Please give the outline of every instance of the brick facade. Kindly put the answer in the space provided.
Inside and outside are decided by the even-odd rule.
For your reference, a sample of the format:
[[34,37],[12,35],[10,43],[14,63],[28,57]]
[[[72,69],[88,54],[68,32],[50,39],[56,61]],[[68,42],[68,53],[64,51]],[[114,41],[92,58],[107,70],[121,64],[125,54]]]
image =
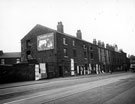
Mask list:
[[[82,38],[80,30],[79,38],[63,33],[64,30],[59,28],[59,31],[54,30],[44,26],[38,25],[36,25],[21,41],[21,54],[22,60],[23,62],[27,62],[29,60],[35,60],[39,63],[46,63],[47,65],[47,73],[52,77],[68,76],[73,75],[81,75],[93,73],[109,72],[111,70],[115,70],[113,71],[119,70],[123,70],[124,64],[126,64],[126,53],[122,52],[117,52],[109,48],[106,48],[103,46],[91,43],[81,39]],[[47,43],[43,46],[45,47],[45,45],[50,44],[47,46],[52,48],[48,49],[50,48],[45,48],[42,50],[38,50],[37,46],[43,42]],[[42,42],[39,43],[37,38],[40,36],[44,36],[47,39],[53,39],[51,44],[48,40],[45,41],[41,39]],[[73,62],[73,67],[74,67],[72,71],[72,60]],[[52,34],[53,37],[50,37],[49,34]]]

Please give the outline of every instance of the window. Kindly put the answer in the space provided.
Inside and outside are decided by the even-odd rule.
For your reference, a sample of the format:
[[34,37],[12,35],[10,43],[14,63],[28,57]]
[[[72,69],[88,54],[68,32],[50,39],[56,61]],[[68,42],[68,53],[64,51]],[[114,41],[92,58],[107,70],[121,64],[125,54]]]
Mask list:
[[66,56],[69,56],[67,54],[67,50],[68,49],[64,48],[64,56],[68,57]]
[[30,48],[31,46],[31,41],[29,40],[27,40],[26,43],[27,48]]
[[67,39],[65,38],[63,38],[63,44],[66,45],[67,45]]
[[33,59],[31,54],[30,54],[26,57],[29,59]]
[[75,46],[75,41],[73,39],[73,46]]
[[83,45],[83,48],[86,49],[87,49],[86,45]]
[[4,65],[5,63],[5,59],[1,59],[1,64]]
[[93,53],[90,53],[91,59],[93,59],[94,58]]
[[93,50],[93,48],[94,47],[90,46],[90,50]]
[[73,57],[76,57],[76,50],[74,48],[73,53]]
[[29,49],[26,53],[27,57],[27,59],[32,59],[31,51]]
[[31,54],[31,51],[29,50],[25,53],[27,53],[27,55]]
[[87,53],[88,52],[84,51],[84,57],[87,58]]

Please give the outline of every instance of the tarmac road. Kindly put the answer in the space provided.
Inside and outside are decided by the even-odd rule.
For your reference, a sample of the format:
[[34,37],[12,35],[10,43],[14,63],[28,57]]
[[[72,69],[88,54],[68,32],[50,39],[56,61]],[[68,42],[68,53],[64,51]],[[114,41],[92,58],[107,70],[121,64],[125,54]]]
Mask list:
[[48,82],[43,83],[28,84],[30,83],[24,84],[16,84],[12,85],[12,84],[7,86],[3,85],[5,87],[0,87],[0,104],[135,104],[135,74],[133,73],[128,73],[130,72],[126,73],[112,74],[107,74],[102,76],[88,77],[90,76],[82,77],[83,78],[79,77],[76,78],[72,77],[64,79],[52,80]]

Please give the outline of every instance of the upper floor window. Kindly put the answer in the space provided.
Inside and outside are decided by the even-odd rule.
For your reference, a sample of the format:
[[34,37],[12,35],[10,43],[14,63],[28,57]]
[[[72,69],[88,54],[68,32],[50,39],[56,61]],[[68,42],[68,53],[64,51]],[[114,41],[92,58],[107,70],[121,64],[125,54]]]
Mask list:
[[64,56],[68,57],[66,56],[69,56],[67,54],[67,50],[68,49],[64,48]]
[[27,59],[33,59],[31,53],[31,51],[29,49],[26,53],[27,57]]
[[29,48],[31,47],[31,42],[32,41],[28,40],[26,42],[26,47]]
[[75,46],[75,41],[73,39],[73,46]]
[[90,50],[93,50],[93,48],[94,47],[90,46]]
[[73,52],[73,56],[76,57],[76,50],[74,48]]
[[91,59],[95,58],[94,57],[93,53],[90,53],[90,54]]
[[67,45],[67,39],[65,38],[63,38],[63,44],[66,45]]
[[83,48],[86,49],[87,49],[86,45],[83,45]]
[[88,52],[84,51],[84,57],[87,58],[87,53]]

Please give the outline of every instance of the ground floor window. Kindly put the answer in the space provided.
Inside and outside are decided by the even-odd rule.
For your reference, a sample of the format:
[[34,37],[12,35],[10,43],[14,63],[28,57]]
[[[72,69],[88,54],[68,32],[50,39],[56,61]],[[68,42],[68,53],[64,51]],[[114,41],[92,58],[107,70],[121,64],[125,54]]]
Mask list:
[[4,65],[5,63],[5,59],[1,59],[1,64]]

